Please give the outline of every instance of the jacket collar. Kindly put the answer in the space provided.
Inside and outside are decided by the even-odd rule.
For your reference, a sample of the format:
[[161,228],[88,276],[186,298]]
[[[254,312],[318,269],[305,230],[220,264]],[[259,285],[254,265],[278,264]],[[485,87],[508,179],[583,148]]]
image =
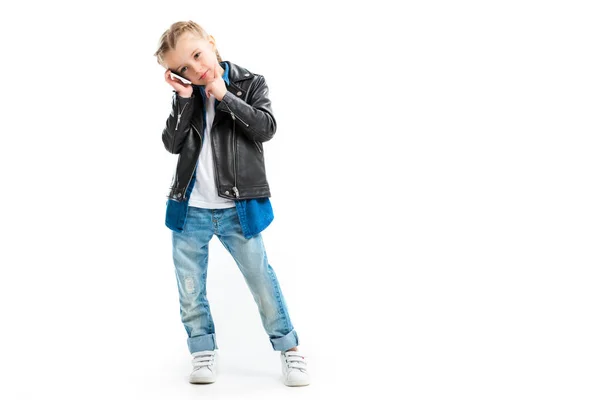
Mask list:
[[229,86],[231,80],[234,83],[253,78],[255,76],[251,72],[244,68],[236,64],[229,61],[224,61],[219,64],[225,69],[225,72],[223,78]]

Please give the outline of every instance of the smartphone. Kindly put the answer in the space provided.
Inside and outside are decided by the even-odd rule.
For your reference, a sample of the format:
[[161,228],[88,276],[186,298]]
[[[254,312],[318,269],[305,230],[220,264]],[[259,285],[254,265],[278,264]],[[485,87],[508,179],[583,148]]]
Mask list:
[[192,84],[192,82],[187,79],[180,76],[172,72],[170,74],[172,78],[175,78],[186,84]]

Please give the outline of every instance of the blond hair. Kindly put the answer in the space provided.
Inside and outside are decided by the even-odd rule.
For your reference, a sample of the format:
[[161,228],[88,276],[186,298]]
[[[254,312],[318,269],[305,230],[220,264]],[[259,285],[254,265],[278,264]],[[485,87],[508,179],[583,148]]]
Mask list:
[[[191,21],[181,21],[173,23],[161,36],[158,45],[158,49],[154,54],[157,58],[157,62],[162,66],[166,68],[164,57],[169,51],[174,50],[177,42],[182,35],[186,33],[191,33],[200,38],[208,40],[209,36],[207,32],[198,24],[190,20]],[[218,62],[222,62],[223,61],[217,49],[215,47],[215,52]]]

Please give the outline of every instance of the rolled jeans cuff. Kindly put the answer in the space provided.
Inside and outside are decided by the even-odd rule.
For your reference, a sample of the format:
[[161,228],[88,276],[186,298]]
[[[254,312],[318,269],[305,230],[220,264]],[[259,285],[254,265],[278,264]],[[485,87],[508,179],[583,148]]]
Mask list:
[[274,350],[285,351],[298,345],[299,343],[298,337],[295,329],[289,332],[289,333],[282,337],[276,338],[270,338],[271,343]]
[[190,353],[199,352],[197,351],[213,350],[218,349],[216,342],[215,333],[198,336],[192,337],[187,339],[187,342]]

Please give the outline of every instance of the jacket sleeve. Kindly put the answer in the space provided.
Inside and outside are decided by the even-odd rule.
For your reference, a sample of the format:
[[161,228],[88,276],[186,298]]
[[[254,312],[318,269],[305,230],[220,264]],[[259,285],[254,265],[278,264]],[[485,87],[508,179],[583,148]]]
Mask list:
[[273,115],[271,104],[269,97],[269,89],[263,76],[257,74],[257,80],[251,89],[247,103],[227,90],[221,102],[218,105],[216,109],[230,113],[241,130],[250,140],[260,142],[265,142],[273,138],[276,131],[276,121]]
[[180,154],[185,139],[191,130],[191,122],[195,100],[195,94],[192,94],[192,97],[188,98],[181,97],[174,91],[172,103],[172,109],[170,114],[166,121],[165,127],[162,132],[162,140],[166,150],[173,154]]

